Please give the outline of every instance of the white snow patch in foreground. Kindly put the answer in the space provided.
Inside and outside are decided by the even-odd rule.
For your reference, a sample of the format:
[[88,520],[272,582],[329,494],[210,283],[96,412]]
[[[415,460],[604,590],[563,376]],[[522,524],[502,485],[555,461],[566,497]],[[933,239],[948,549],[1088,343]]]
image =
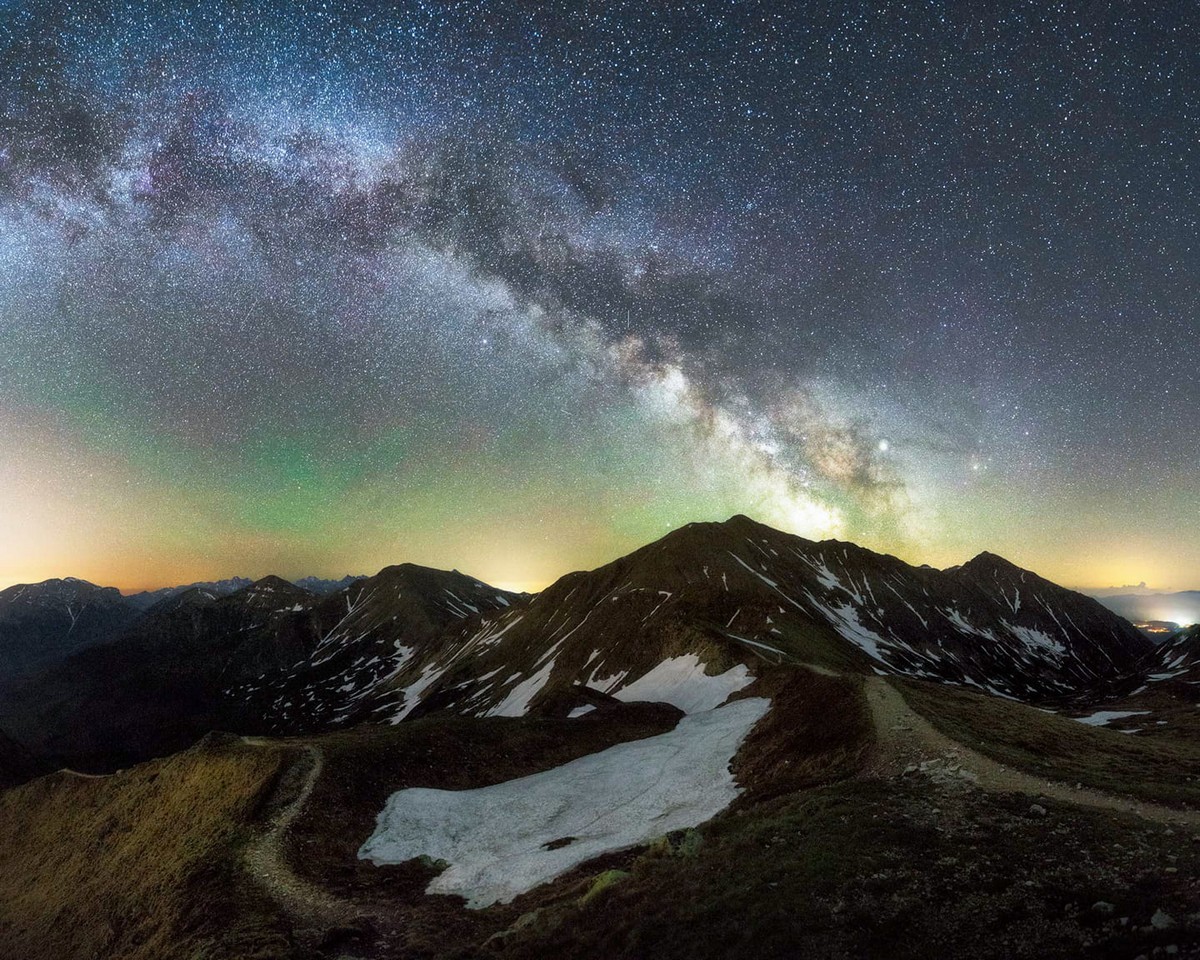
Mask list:
[[[728,767],[742,741],[770,708],[770,700],[748,697],[712,711],[684,716],[674,730],[661,735],[621,744],[538,774],[474,790],[454,791],[414,788],[394,792],[378,817],[375,831],[358,852],[359,857],[379,865],[401,863],[423,855],[449,862],[450,866],[430,883],[426,892],[466,896],[472,909],[510,900],[594,857],[646,843],[671,831],[696,826],[725,809],[741,792]],[[571,843],[548,851],[546,843],[574,837]]]
[[595,710],[597,708],[592,704],[586,704],[573,708],[567,715],[569,719],[581,717]]
[[695,653],[664,660],[642,676],[612,694],[616,699],[626,702],[644,701],[669,703],[690,714],[714,709],[726,701],[731,694],[747,686],[754,681],[745,664],[739,664],[722,674],[710,676],[705,673],[705,665]]
[[1133,716],[1144,715],[1151,711],[1099,711],[1085,717],[1079,717],[1069,718],[1085,724],[1095,726],[1103,726],[1115,720],[1122,719]]

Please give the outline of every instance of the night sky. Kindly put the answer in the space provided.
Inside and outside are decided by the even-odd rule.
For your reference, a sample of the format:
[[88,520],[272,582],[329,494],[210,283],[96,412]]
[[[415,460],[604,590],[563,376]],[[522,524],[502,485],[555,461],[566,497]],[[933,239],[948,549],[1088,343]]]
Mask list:
[[987,548],[1071,586],[1200,587],[1200,264],[1197,260],[1200,8],[1192,4],[690,3],[411,3],[82,3],[0,3],[0,584],[71,574],[129,589],[219,576],[368,573],[401,560],[462,569],[509,587],[536,588],[568,570],[600,564],[686,522],[744,513],[807,537],[837,537],[943,567]]

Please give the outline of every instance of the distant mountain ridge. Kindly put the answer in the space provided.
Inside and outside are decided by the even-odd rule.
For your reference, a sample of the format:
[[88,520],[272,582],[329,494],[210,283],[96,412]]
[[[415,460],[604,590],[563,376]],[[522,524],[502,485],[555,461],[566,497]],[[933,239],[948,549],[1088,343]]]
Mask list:
[[[145,591],[127,596],[124,600],[139,610],[147,610],[159,601],[194,589],[210,593],[215,596],[226,596],[248,587],[255,581],[242,577],[234,577],[224,580],[199,582],[162,588],[152,591]],[[343,588],[358,580],[366,578],[362,575],[357,576],[347,575],[337,580],[308,576],[292,581],[298,587],[314,594],[327,594]]]
[[520,599],[465,575],[405,564],[351,584],[320,598],[279,577],[267,576],[225,596],[200,587],[169,593],[110,639],[65,658],[32,677],[0,678],[0,715],[20,741],[57,764],[89,769],[103,769],[177,751],[214,728],[254,732],[270,730],[264,699],[293,712],[288,729],[305,729],[331,721],[310,691],[294,706],[286,697],[291,678],[302,673],[307,684],[345,686],[348,675],[360,683],[375,676],[386,655],[436,636],[452,621]]
[[98,586],[77,578],[61,578],[34,584],[17,584],[0,592],[0,678],[21,676],[38,670],[91,645],[105,641],[118,633],[136,618],[137,612],[115,588]]
[[775,663],[812,663],[833,672],[891,674],[964,685],[999,697],[1045,703],[1085,702],[1137,677],[1154,646],[1130,624],[1095,602],[986,552],[948,571],[914,566],[847,542],[811,542],[738,516],[722,523],[692,523],[597,570],[568,574],[535,596],[508,593],[463,573],[401,564],[319,595],[274,576],[223,594],[207,584],[170,592],[103,642],[69,654],[38,674],[0,682],[0,723],[41,755],[96,769],[178,750],[212,728],[247,733],[304,734],[369,721],[395,723],[440,711],[474,716],[577,715],[622,700],[662,700],[687,711],[713,707]]
[[[124,596],[114,587],[100,586],[79,578],[65,577],[29,584],[17,584],[0,591],[0,682],[44,669],[87,647],[113,640],[159,603],[192,593],[213,598],[225,597],[249,588],[255,581],[241,577],[181,585]],[[348,575],[338,580],[304,576],[294,584],[312,595],[328,595],[365,578]]]

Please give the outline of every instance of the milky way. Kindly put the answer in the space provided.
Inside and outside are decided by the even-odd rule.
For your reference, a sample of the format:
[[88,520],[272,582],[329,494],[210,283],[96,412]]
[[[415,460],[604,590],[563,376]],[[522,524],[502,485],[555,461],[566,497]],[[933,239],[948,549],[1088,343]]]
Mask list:
[[0,581],[73,573],[130,586],[237,573],[359,572],[404,559],[454,566],[521,587],[609,558],[683,522],[745,512],[805,536],[849,538],[914,559],[951,562],[986,546],[1073,583],[1200,580],[1196,256],[1197,28],[1193,13],[1129,7],[1080,15],[1044,6],[693,4],[566,5],[294,3],[98,4],[15,4],[0,8],[3,116],[0,144]]

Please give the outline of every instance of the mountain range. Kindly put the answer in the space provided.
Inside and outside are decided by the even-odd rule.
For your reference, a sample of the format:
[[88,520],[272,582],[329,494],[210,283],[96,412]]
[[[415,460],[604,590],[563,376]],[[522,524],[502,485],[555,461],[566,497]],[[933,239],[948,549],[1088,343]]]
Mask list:
[[[342,581],[230,580],[123,598],[115,590],[66,579],[0,592],[0,765],[1,831],[0,879],[0,944],[28,956],[532,956],[923,955],[940,942],[949,956],[1124,956],[1190,941],[1200,844],[1180,847],[1137,826],[1136,817],[1177,832],[1200,826],[1200,627],[1181,630],[1159,646],[1103,604],[988,553],[942,571],[834,540],[813,542],[738,516],[721,523],[692,523],[599,569],[568,574],[536,595],[509,593],[463,573],[402,564]],[[151,881],[166,905],[143,910],[146,892],[121,879],[113,858],[135,848],[165,864]],[[73,903],[48,913],[36,898],[64,877],[112,905],[100,916]],[[1039,885],[1037,899],[996,895],[1023,871]],[[938,900],[964,885],[975,890],[972,914]],[[759,918],[739,932],[727,928],[730,909]],[[1058,839],[1047,846],[1040,831],[1047,815]],[[71,808],[95,811],[65,830]],[[100,884],[93,861],[113,874]]]
[[76,580],[8,590],[9,647],[23,657],[0,685],[0,725],[38,753],[83,769],[101,769],[180,750],[210,729],[295,735],[368,721],[394,722],[442,710],[474,716],[519,716],[531,711],[566,713],[664,684],[680,683],[679,707],[689,708],[693,677],[733,676],[746,686],[762,664],[799,663],[956,683],[1003,697],[1039,703],[1086,701],[1149,669],[1153,645],[1128,623],[1096,602],[986,553],[948,571],[916,566],[848,543],[806,541],[739,516],[724,523],[690,524],[606,567],[566,576],[534,597],[511,594],[465,575],[404,564],[317,594],[277,577],[166,589],[152,606],[135,614],[144,601]]

